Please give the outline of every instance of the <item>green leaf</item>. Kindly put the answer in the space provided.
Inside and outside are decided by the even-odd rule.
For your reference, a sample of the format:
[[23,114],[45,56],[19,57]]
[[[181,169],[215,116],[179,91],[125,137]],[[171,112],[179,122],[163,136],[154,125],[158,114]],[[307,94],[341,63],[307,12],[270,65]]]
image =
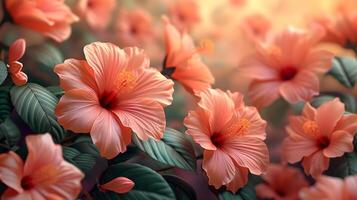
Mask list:
[[90,136],[83,134],[76,137],[73,142],[71,142],[68,146],[76,149],[82,153],[84,153],[92,155],[96,157],[100,157],[99,152],[97,148],[93,143]]
[[1,143],[6,144],[8,147],[12,147],[17,143],[21,136],[21,132],[20,131],[13,121],[9,118],[11,117],[7,117],[4,121],[0,123],[0,139]]
[[65,159],[66,160],[71,163],[77,167],[82,171],[85,173],[89,173],[96,163],[96,157],[90,154],[84,153],[82,153],[76,149],[71,147],[63,146],[63,156]]
[[123,153],[118,154],[116,157],[110,160],[109,161],[109,165],[120,163],[124,162],[135,157],[136,156],[140,153],[142,153],[143,152],[136,147],[137,146],[132,145],[128,145],[127,148],[127,150]]
[[0,86],[0,123],[4,121],[11,113],[13,108],[11,101],[10,94],[10,86]]
[[257,199],[254,187],[252,185],[248,184],[247,185],[240,189],[238,191],[236,194],[234,194],[228,191],[224,191],[218,194],[219,199],[222,200],[255,200]]
[[57,48],[52,45],[48,44],[44,44],[44,45],[33,46],[29,48],[28,52],[27,50],[29,56],[39,64],[39,65],[44,66],[51,69],[51,71],[54,67],[56,65],[63,62],[64,59],[62,54]]
[[188,170],[192,170],[192,171],[196,169],[196,161],[193,147],[189,140],[185,136],[184,134],[168,127],[164,133],[164,137],[160,141],[156,141],[152,139],[145,141],[141,141],[134,133],[132,139],[133,143],[140,149],[146,153],[152,158],[166,164]]
[[179,177],[172,175],[163,175],[164,179],[167,181],[174,192],[176,197],[176,199],[183,200],[195,200],[197,199],[195,191],[192,187],[191,185],[190,185]]
[[330,159],[330,162],[329,169],[324,173],[330,176],[339,177],[344,178],[344,177],[357,174],[357,134],[354,139],[354,151],[349,153],[346,153],[341,157]]
[[0,61],[0,85],[5,81],[8,75],[8,73],[6,65],[3,61]]
[[50,86],[45,88],[52,93],[57,97],[59,98],[64,95],[64,91],[61,87],[57,86]]
[[102,175],[100,180],[100,184],[106,183],[117,177],[126,177],[133,181],[135,184],[134,188],[126,194],[118,194],[110,191],[104,192],[99,191],[96,187],[92,192],[92,196],[96,199],[107,200],[130,200],[134,199],[147,200],[171,200],[175,199],[175,196],[169,185],[162,176],[154,171],[147,167],[136,164],[121,163],[108,167],[107,169]]
[[12,87],[10,93],[12,102],[16,110],[19,115],[27,124],[34,132],[41,133],[49,132],[53,137],[54,141],[58,143],[64,138],[66,132],[58,123],[55,116],[54,110],[56,105],[58,101],[57,97],[43,87],[36,84],[30,83],[20,87],[16,86]]
[[333,77],[337,79],[340,83],[349,88],[353,88],[357,80],[357,61],[355,58],[349,57],[336,57],[333,59],[332,68],[328,74],[332,75]]

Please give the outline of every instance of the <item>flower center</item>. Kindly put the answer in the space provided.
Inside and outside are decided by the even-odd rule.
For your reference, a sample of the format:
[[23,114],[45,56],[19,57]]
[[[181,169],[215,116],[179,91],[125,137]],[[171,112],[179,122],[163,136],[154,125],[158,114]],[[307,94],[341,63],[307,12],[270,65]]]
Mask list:
[[325,137],[322,137],[317,140],[317,144],[320,149],[324,149],[328,147],[330,143],[330,141],[328,137],[324,136]]
[[26,176],[22,178],[21,182],[21,186],[24,190],[28,190],[34,187],[35,186],[33,182],[32,181],[31,177],[30,176]]
[[215,133],[211,136],[211,140],[213,144],[217,147],[219,147],[228,139],[234,136],[241,135],[245,134],[248,130],[250,125],[249,121],[245,118],[241,118],[243,119],[235,120],[234,122],[230,122],[230,123],[223,131],[219,133]]
[[107,108],[108,109],[112,107],[115,102],[116,98],[119,94],[123,94],[128,93],[132,91],[136,85],[137,77],[130,71],[123,71],[118,74],[118,75],[113,84],[112,90],[107,92],[103,92],[102,98],[100,98],[100,103],[103,108]]
[[306,121],[303,125],[303,128],[304,132],[310,135],[314,135],[318,134],[319,130],[317,123],[314,121],[308,120],[310,121]]
[[283,67],[280,71],[280,76],[281,80],[287,81],[293,79],[297,73],[297,69],[295,67],[291,66],[285,66],[287,67]]

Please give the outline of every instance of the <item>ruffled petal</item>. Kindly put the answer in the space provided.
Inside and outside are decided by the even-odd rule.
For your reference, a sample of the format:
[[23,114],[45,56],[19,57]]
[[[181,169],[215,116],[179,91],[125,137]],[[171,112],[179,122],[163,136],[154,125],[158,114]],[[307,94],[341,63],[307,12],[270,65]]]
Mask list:
[[135,183],[131,180],[125,177],[118,177],[104,184],[100,185],[100,188],[104,190],[107,190],[121,194],[129,192],[135,185]]
[[206,111],[200,108],[199,108],[195,111],[190,111],[184,120],[184,125],[185,125],[187,129],[186,134],[191,135],[194,141],[200,145],[203,148],[207,150],[215,150],[217,149],[210,139],[211,135],[209,121],[209,115],[208,111]]
[[257,107],[258,109],[271,105],[275,100],[279,99],[280,96],[279,91],[279,87],[282,83],[279,81],[256,81],[252,82],[249,88],[248,94],[249,98],[253,105]]
[[20,38],[21,39],[18,39],[11,44],[9,48],[9,56],[8,58],[9,62],[17,61],[21,58],[22,58],[25,52],[26,45],[26,41],[24,39]]
[[54,72],[59,76],[60,80],[60,85],[64,90],[79,89],[90,89],[96,91],[98,91],[96,82],[95,82],[93,69],[89,66],[87,62],[83,60],[70,59],[66,59],[62,64],[55,65]]
[[231,119],[233,115],[235,109],[235,105],[233,101],[229,96],[228,94],[218,89],[209,89],[204,92],[200,93],[201,100],[200,100],[198,104],[199,106],[210,114],[209,119],[209,121],[211,133],[218,133],[222,131],[225,126]]
[[219,149],[218,149],[214,151],[204,151],[204,154],[202,167],[206,172],[209,179],[209,184],[214,186],[217,189],[223,185],[230,183],[233,179],[236,173],[236,170],[233,162],[231,158],[224,152]]
[[19,193],[23,192],[23,189],[21,185],[21,180],[23,176],[23,169],[24,165],[23,162],[19,156],[15,153],[11,151],[7,153],[0,154],[0,179],[2,183],[3,183],[14,190]]
[[283,143],[283,152],[282,150],[283,158],[284,160],[290,163],[295,163],[301,160],[305,157],[312,155],[314,153],[319,150],[315,140],[310,139],[296,136],[295,138],[294,138],[290,136],[285,139]]
[[21,86],[26,84],[28,80],[28,79],[27,75],[23,72],[19,72],[15,74],[11,74],[11,76],[13,83],[17,86]]
[[302,101],[309,101],[313,96],[318,94],[319,90],[319,81],[318,77],[314,74],[310,72],[306,71],[300,71],[295,77],[295,78],[290,81],[283,82],[280,86],[279,91],[282,97],[290,103],[294,104],[299,102]]
[[357,115],[355,114],[346,114],[345,116],[344,114],[337,124],[335,128],[335,130],[342,130],[346,131],[351,134],[354,135],[357,133]]
[[150,61],[148,57],[145,53],[144,50],[136,47],[127,47],[123,49],[125,52],[127,56],[128,60],[128,64],[126,68],[126,69],[131,70],[133,70],[139,68],[148,68],[150,65]]
[[257,138],[247,137],[244,136],[240,137],[233,138],[225,141],[221,148],[223,152],[227,153],[239,166],[248,168],[251,173],[256,175],[260,175],[265,170],[268,165],[269,161],[269,153],[266,144],[261,140]]
[[248,120],[248,128],[246,133],[245,134],[246,137],[250,137],[257,138],[261,140],[265,140],[266,136],[266,134],[265,130],[267,125],[266,121],[261,118],[259,113],[257,109],[254,107],[244,107],[239,114],[239,118]]
[[226,185],[227,189],[228,190],[234,193],[238,191],[238,189],[239,189],[246,185],[248,181],[248,173],[249,173],[247,168],[240,167],[236,167],[236,173],[234,177],[231,182]]
[[311,176],[315,178],[321,175],[323,171],[327,170],[329,165],[329,158],[323,155],[322,151],[318,151],[313,154],[304,158],[302,164],[304,168],[305,173],[307,174],[311,174]]
[[245,76],[253,79],[262,81],[267,80],[265,81],[278,80],[279,78],[279,74],[277,70],[273,68],[268,66],[262,61],[258,55],[251,55],[243,60],[239,66],[239,71]]
[[131,132],[129,129],[122,127],[116,115],[108,110],[102,109],[99,115],[95,121],[94,120],[93,126],[90,132],[93,142],[99,150],[101,155],[106,158],[110,159],[118,155],[118,154],[126,151],[127,146],[131,141]]
[[334,55],[330,52],[322,50],[315,50],[317,51],[313,51],[308,54],[303,63],[302,66],[304,66],[304,69],[310,70],[317,73],[326,73],[332,66],[332,60]]
[[317,179],[317,180],[315,185],[309,188],[302,189],[300,193],[300,198],[303,200],[315,200],[319,199],[334,200],[341,199],[342,195],[342,191],[343,183],[342,179],[333,177],[322,176]]
[[77,133],[88,133],[92,128],[94,122],[97,118],[103,109],[99,104],[99,101],[95,92],[91,90],[79,89],[74,89],[69,91],[68,91],[63,95],[58,104],[55,110],[56,115],[59,122],[62,126]]
[[318,108],[317,109],[316,121],[320,130],[321,134],[328,136],[330,135],[341,118],[345,110],[344,104],[338,100],[338,98],[333,99],[335,100],[329,101],[323,104]]
[[330,139],[330,143],[328,147],[323,150],[323,154],[327,157],[331,158],[338,157],[342,156],[345,152],[350,152],[354,150],[353,141],[354,137],[349,133],[345,131],[341,130],[340,130],[332,133]]
[[144,99],[137,99],[135,100],[129,100],[124,102],[120,102],[117,108],[113,109],[113,111],[117,116],[120,120],[123,125],[132,129],[138,136],[142,140],[147,140],[148,138],[152,138],[156,140],[162,139],[166,124],[165,114],[162,106],[158,103],[150,100]]
[[155,69],[151,68],[147,68],[145,69],[140,69],[137,74],[138,79],[136,80],[136,84],[131,93],[123,95],[118,98],[123,101],[137,99],[146,99],[157,102],[164,106],[170,105],[173,99],[172,96],[174,89],[173,87],[174,83],[168,79]]

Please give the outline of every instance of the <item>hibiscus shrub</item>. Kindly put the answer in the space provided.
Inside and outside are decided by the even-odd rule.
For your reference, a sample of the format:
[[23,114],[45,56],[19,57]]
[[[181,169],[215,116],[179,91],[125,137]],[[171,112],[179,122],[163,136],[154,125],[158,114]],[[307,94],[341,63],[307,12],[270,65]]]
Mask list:
[[[239,16],[239,27],[229,28],[229,22],[237,13],[235,9],[245,9],[246,1],[238,0],[224,2],[229,6],[191,0],[154,2],[148,1],[86,0],[2,0],[1,4],[0,37],[0,195],[2,200],[13,199],[43,200],[48,199],[108,200],[125,199],[161,200],[184,199],[241,199],[312,200],[316,199],[337,200],[357,200],[357,110],[355,86],[357,81],[357,15],[354,11],[357,5],[342,2],[333,6],[332,18],[323,16],[303,21],[308,24],[302,29],[292,27],[302,25],[293,20],[281,28],[275,27],[282,15],[273,19],[252,11],[246,16]],[[212,15],[213,19],[206,28],[202,23],[210,19],[201,12],[203,6],[218,6]],[[214,23],[226,18],[216,13],[218,7],[230,16],[226,28]],[[219,69],[213,66],[233,66]],[[271,15],[279,14],[276,8]]]

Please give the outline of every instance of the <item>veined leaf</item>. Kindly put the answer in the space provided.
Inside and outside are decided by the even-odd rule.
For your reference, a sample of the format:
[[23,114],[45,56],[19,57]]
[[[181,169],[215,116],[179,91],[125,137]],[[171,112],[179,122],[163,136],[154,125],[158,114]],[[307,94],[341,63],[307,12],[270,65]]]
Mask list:
[[134,199],[147,200],[171,200],[175,199],[175,196],[169,185],[162,176],[149,168],[141,165],[136,164],[120,163],[120,164],[111,165],[107,169],[102,175],[100,180],[100,184],[106,183],[117,177],[124,177],[128,178],[134,182],[135,184],[134,188],[126,194],[119,194],[110,191],[102,192],[96,188],[92,191],[92,195],[95,199],[108,200],[130,200]]
[[50,86],[46,88],[46,89],[52,93],[57,97],[59,98],[64,95],[64,90],[58,86]]
[[333,60],[332,68],[329,73],[331,75],[339,81],[340,83],[349,88],[353,88],[357,80],[357,61],[355,58],[349,57],[335,57]]
[[4,121],[0,123],[0,142],[5,144],[9,147],[12,147],[17,143],[21,136],[21,132],[20,131],[13,121],[9,118],[11,117],[7,117]]
[[10,86],[0,86],[0,123],[4,121],[11,113],[13,108],[11,101],[10,94]]
[[58,101],[57,97],[43,87],[36,84],[30,83],[20,87],[16,86],[12,87],[10,93],[12,102],[16,110],[19,115],[27,124],[34,132],[41,133],[49,132],[53,137],[54,141],[58,143],[65,137],[66,131],[58,123],[55,116],[54,111],[56,105]]
[[63,146],[63,156],[65,159],[66,160],[71,163],[77,167],[82,171],[85,173],[88,173],[94,166],[96,162],[96,157],[90,154],[84,153],[82,153],[76,149],[71,147]]
[[132,140],[135,145],[154,159],[166,164],[188,170],[196,170],[196,161],[193,147],[189,140],[185,136],[184,134],[168,127],[164,133],[164,137],[160,141],[156,141],[152,139],[145,141],[141,141],[134,133],[132,139]]
[[176,176],[172,175],[163,175],[164,179],[167,181],[174,192],[176,197],[176,199],[183,200],[195,200],[197,199],[195,191],[192,187],[191,185],[190,185],[182,179]]
[[234,194],[228,191],[224,191],[220,193],[219,194],[218,196],[220,200],[255,200],[257,199],[254,187],[252,185],[248,184],[242,188],[238,190],[236,194]]
[[8,75],[8,73],[6,65],[3,61],[0,61],[0,85],[5,81]]

